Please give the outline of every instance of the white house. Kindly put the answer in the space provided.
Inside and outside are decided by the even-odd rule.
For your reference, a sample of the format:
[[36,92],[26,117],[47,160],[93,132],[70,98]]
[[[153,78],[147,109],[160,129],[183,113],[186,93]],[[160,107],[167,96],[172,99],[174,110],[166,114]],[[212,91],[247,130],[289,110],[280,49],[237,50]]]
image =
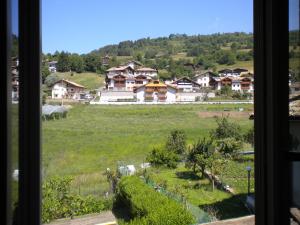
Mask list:
[[197,74],[194,76],[194,81],[196,81],[199,85],[200,83],[201,87],[209,87],[210,85],[210,81],[211,77],[215,76],[212,72],[208,71],[208,72]]
[[177,101],[176,100],[176,98],[177,88],[173,86],[169,85],[167,85],[157,80],[149,83],[145,85],[141,86],[136,89],[136,97],[138,102],[168,102],[168,103]]
[[57,81],[52,87],[52,99],[64,99],[62,98],[69,99],[80,99],[82,94],[86,94],[84,92],[84,86],[81,85],[71,81],[62,79],[62,80]]
[[212,77],[212,79],[210,83],[211,87],[215,89],[216,90],[221,90],[222,87],[226,86],[230,86],[233,91],[240,91],[252,93],[254,90],[253,78],[251,77],[240,77],[229,76],[225,77]]
[[135,70],[135,75],[138,76],[140,75],[152,77],[153,79],[153,77],[157,77],[158,75],[158,73],[156,69],[146,67],[142,67]]
[[51,73],[56,73],[57,71],[57,61],[50,61],[52,62],[48,62],[48,68]]

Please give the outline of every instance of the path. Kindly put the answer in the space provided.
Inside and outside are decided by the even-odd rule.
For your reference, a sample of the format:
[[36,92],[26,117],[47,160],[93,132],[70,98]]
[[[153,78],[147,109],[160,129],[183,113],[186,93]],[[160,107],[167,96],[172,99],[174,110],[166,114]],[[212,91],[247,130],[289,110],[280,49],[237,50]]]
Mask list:
[[101,224],[114,225],[117,223],[108,223],[111,222],[115,222],[116,220],[116,218],[111,211],[106,211],[108,212],[104,212],[97,214],[88,215],[80,217],[77,217],[73,219],[63,219],[57,220],[46,225],[99,225]]

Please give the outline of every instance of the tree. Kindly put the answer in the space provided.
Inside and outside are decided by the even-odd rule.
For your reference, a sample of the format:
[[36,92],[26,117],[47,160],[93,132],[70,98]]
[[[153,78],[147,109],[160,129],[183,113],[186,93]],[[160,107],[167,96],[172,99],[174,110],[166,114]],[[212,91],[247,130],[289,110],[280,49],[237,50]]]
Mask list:
[[63,51],[59,54],[58,59],[57,66],[57,70],[60,72],[66,72],[70,71],[71,67],[70,63],[69,54]]
[[84,56],[84,60],[85,68],[83,68],[87,71],[92,72],[96,72],[98,68],[99,70],[101,67],[101,61],[99,57],[100,56],[98,56],[94,54],[88,54]]
[[252,126],[244,135],[244,141],[251,144],[251,146],[254,146],[254,126]]
[[41,71],[42,83],[44,83],[46,78],[50,75],[50,72],[47,66],[45,65],[43,65]]
[[227,96],[225,97],[230,97],[232,94],[232,89],[229,85],[226,85],[222,86],[220,91],[222,95]]
[[179,155],[184,153],[186,149],[186,137],[184,132],[180,130],[174,130],[173,132],[172,130],[167,139],[166,145],[166,149],[171,152],[173,152]]
[[212,177],[211,177],[213,192],[215,188],[215,177],[220,174],[224,169],[225,166],[227,162],[218,151],[214,151],[210,156],[207,161],[207,164],[210,171]]
[[70,61],[70,66],[71,70],[76,72],[79,73],[83,72],[84,68],[84,62],[82,58],[82,57],[77,54],[72,54],[69,59]]
[[175,153],[164,149],[157,148],[153,148],[149,155],[147,156],[146,160],[150,162],[152,164],[156,166],[165,166],[171,168],[176,168],[179,158],[178,154]]
[[50,75],[46,77],[45,82],[45,83],[48,87],[52,87],[57,81],[59,81],[60,78],[59,78],[57,74],[50,74]]
[[199,139],[197,142],[192,145],[192,147],[187,154],[186,161],[186,167],[188,168],[192,168],[194,173],[196,173],[198,168],[199,169],[201,173],[203,179],[205,172],[205,170],[209,162],[210,158],[213,153],[214,149],[213,143],[211,139],[207,139],[203,138],[204,139]]
[[232,52],[226,51],[221,51],[219,54],[217,61],[220,64],[224,64],[231,65],[235,64],[235,58],[236,58],[234,54]]
[[231,138],[235,138],[236,140],[240,140],[242,139],[242,135],[241,127],[237,124],[228,120],[228,116],[224,117],[223,115],[222,117],[218,117],[216,118],[217,128],[211,131],[211,138],[214,139],[221,140],[219,139]]
[[219,152],[226,158],[237,158],[240,150],[242,147],[242,142],[234,138],[228,137],[230,138],[225,138],[217,141],[218,149]]

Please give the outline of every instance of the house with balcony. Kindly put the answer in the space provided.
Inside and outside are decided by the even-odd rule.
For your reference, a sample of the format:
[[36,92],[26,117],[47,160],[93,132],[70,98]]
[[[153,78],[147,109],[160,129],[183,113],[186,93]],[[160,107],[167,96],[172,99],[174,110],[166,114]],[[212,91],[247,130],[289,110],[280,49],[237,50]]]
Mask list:
[[181,78],[176,80],[171,83],[173,85],[177,87],[179,93],[180,92],[199,92],[201,88],[201,85],[198,83],[194,81],[187,77],[183,77]]
[[67,80],[63,79],[58,81],[52,86],[52,99],[72,99],[77,100],[81,99],[81,95],[85,95],[84,91],[85,87],[81,85],[74,82]]
[[125,65],[117,67],[113,67],[107,70],[106,77],[105,82],[106,80],[106,90],[115,91],[132,91],[136,88],[142,85],[144,85],[148,83],[152,80],[152,78],[157,76],[157,70],[151,68],[141,67],[136,67],[140,65],[141,64],[135,61],[130,61]]
[[164,102],[171,103],[176,101],[176,98],[177,88],[173,86],[169,85],[166,84],[160,81],[157,80],[141,86],[136,89],[136,97],[138,102]]
[[210,85],[213,89],[217,90],[221,90],[222,87],[227,86],[232,87],[230,88],[234,91],[240,91],[252,93],[254,90],[254,81],[252,77],[238,77],[228,76],[226,77],[212,77],[211,82],[210,80]]
[[56,73],[57,71],[57,63],[59,62],[55,61],[51,61],[49,62],[48,63],[48,68],[51,73]]

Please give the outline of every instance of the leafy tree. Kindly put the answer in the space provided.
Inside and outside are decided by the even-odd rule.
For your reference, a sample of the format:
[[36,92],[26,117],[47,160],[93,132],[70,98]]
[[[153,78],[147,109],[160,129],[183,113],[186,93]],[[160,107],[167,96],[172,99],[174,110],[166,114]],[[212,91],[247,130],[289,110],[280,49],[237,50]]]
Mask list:
[[214,148],[212,140],[203,138],[204,139],[200,139],[195,143],[194,143],[189,151],[188,151],[186,159],[186,167],[188,168],[192,168],[194,173],[196,173],[198,168],[204,178],[205,170],[209,162],[210,158],[214,151]]
[[82,58],[82,57],[77,54],[72,54],[70,57],[70,66],[71,70],[76,72],[79,73],[83,72],[84,68],[84,62]]
[[101,61],[100,56],[98,56],[95,54],[88,54],[84,56],[85,71],[94,72],[96,72],[98,68],[99,70],[101,67]]
[[220,91],[221,95],[223,95],[227,97],[230,97],[232,94],[232,89],[229,85],[226,85],[222,86],[222,87]]
[[238,140],[234,139],[236,138],[232,138],[228,137],[230,138],[225,138],[217,141],[218,149],[221,154],[226,158],[237,158],[239,152],[242,147],[242,142]]
[[251,146],[254,146],[254,126],[252,126],[244,135],[244,141],[251,144]]
[[57,70],[60,72],[66,72],[70,71],[71,67],[70,62],[69,53],[67,53],[63,51],[59,54],[58,59],[57,66]]
[[174,130],[173,132],[172,130],[167,139],[166,145],[166,149],[171,152],[173,152],[180,155],[184,153],[185,153],[186,147],[186,137],[184,132],[180,130]]
[[234,138],[237,140],[242,140],[242,134],[240,125],[236,123],[232,122],[229,121],[228,116],[227,117],[221,116],[223,117],[218,117],[216,118],[217,128],[211,131],[211,138],[219,140],[221,139],[230,138]]
[[208,159],[207,162],[208,162],[207,164],[212,176],[211,182],[212,180],[212,185],[213,191],[215,188],[215,181],[214,177],[221,174],[221,173],[224,169],[227,162],[218,151],[214,151]]
[[224,64],[231,65],[235,64],[235,58],[236,58],[234,54],[232,52],[226,51],[221,51],[219,56],[217,60],[218,63],[220,64]]
[[164,149],[157,148],[153,148],[153,149],[147,157],[146,160],[150,162],[152,164],[156,166],[165,166],[171,168],[176,168],[179,158],[178,154],[177,154],[174,152],[168,151]]
[[43,65],[41,69],[41,71],[42,83],[44,83],[46,78],[50,75],[50,72],[47,66],[45,65]]
[[147,50],[144,57],[147,59],[151,59],[155,58],[156,54],[158,53],[157,50],[153,49],[148,49],[150,50]]
[[45,83],[48,87],[52,87],[54,84],[55,83],[60,79],[57,74],[51,74],[45,78]]

